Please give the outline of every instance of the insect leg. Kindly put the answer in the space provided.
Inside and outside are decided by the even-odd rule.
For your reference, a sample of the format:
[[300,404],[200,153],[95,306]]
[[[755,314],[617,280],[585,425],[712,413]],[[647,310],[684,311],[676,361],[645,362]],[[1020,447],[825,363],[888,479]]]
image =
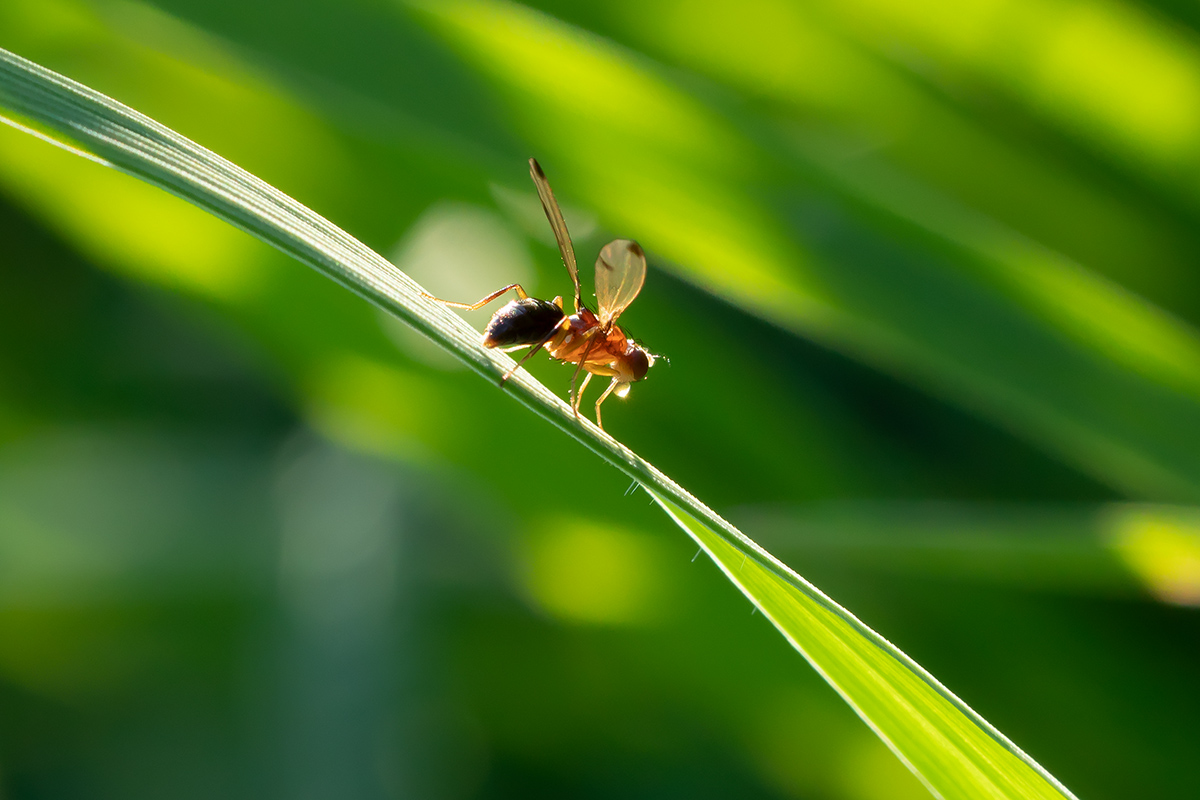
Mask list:
[[619,378],[614,377],[609,385],[596,402],[595,406],[597,426],[603,429],[601,421],[601,405],[620,383]]
[[528,295],[519,284],[512,284],[502,288],[473,304],[460,303],[441,299],[427,293],[421,292],[422,296],[448,306],[472,311],[477,310],[488,303],[510,290],[515,290],[520,299],[526,299]]
[[500,383],[501,389],[508,379],[530,358],[535,354],[541,350],[545,343],[545,340],[535,345],[511,368],[502,376]]
[[[594,347],[597,339],[593,336],[589,340],[587,345],[583,352],[572,378],[571,389],[571,396],[572,406],[575,411],[575,416],[579,417],[578,410],[579,401],[576,392],[576,381],[579,373],[582,369],[585,362],[588,356]],[[591,330],[600,330],[595,328]]]
[[554,328],[545,338],[536,344],[509,370],[502,376],[500,386],[503,387],[507,380],[530,358],[539,351],[558,334],[562,326],[560,325]]
[[578,416],[581,399],[593,375],[590,371],[585,377],[579,388],[578,392],[573,399],[572,406],[576,416]]

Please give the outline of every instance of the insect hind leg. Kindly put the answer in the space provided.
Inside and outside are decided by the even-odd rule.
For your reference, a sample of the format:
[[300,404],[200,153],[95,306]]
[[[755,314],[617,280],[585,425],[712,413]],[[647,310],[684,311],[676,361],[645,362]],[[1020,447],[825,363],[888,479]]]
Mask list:
[[510,377],[527,361],[535,354],[541,350],[548,339],[534,345],[515,365],[503,374],[500,383],[501,389]]
[[594,373],[586,373],[586,374],[582,383],[574,394],[572,401],[572,406],[575,416],[579,417],[579,407],[583,395]]
[[477,310],[510,290],[515,290],[519,298],[523,300],[529,296],[521,286],[520,284],[511,284],[500,289],[485,297],[473,304],[460,303],[441,299],[422,291],[421,295],[426,298],[447,306],[472,311]]
[[562,326],[558,325],[544,338],[538,342],[510,369],[502,376],[499,387],[503,388],[508,379],[527,361],[538,352],[558,334]]

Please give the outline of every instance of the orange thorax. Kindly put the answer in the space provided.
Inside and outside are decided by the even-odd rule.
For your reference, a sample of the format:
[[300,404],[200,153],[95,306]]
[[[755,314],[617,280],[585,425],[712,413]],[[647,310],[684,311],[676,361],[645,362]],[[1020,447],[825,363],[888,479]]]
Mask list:
[[547,344],[547,349],[553,358],[570,363],[578,363],[585,358],[584,369],[597,374],[617,374],[612,367],[625,356],[628,345],[626,335],[614,324],[606,334],[599,330],[600,326],[598,318],[588,309],[584,308],[568,318],[568,324]]

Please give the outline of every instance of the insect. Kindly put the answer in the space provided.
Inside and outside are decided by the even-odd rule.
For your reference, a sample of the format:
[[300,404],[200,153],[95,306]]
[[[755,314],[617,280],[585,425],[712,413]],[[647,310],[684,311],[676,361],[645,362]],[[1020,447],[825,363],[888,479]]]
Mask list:
[[[544,348],[552,358],[577,365],[571,384],[571,406],[577,418],[582,397],[593,375],[610,376],[612,381],[595,403],[596,421],[601,428],[601,405],[612,393],[624,399],[632,383],[644,379],[656,357],[626,335],[615,322],[639,294],[646,276],[645,253],[636,241],[618,239],[604,246],[597,257],[595,282],[598,312],[593,312],[583,304],[574,250],[565,221],[540,164],[531,157],[529,168],[544,210],[556,238],[560,253],[574,286],[574,314],[566,315],[562,296],[546,301],[531,297],[519,284],[508,285],[471,304],[452,302],[424,294],[428,298],[452,307],[475,311],[511,290],[518,296],[496,311],[485,329],[482,345],[507,351],[531,347],[518,363],[501,378],[501,385],[532,356]],[[586,371],[582,384],[575,388],[580,371]]]

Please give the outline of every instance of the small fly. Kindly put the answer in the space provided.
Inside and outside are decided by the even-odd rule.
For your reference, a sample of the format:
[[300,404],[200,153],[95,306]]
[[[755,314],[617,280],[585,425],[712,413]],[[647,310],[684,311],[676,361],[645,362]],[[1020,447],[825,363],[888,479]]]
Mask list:
[[[646,276],[645,253],[636,241],[618,239],[604,246],[597,257],[595,282],[598,314],[583,305],[575,255],[565,221],[540,164],[531,157],[530,170],[544,210],[556,238],[563,262],[574,284],[574,315],[566,315],[561,295],[550,302],[530,297],[518,283],[505,286],[473,304],[451,302],[424,294],[428,298],[452,307],[475,311],[509,291],[515,291],[518,297],[496,311],[484,331],[483,346],[508,351],[526,347],[531,348],[501,380],[501,385],[532,356],[544,348],[553,359],[578,364],[571,382],[571,407],[578,418],[581,399],[593,375],[611,377],[611,382],[595,403],[597,425],[602,427],[600,406],[612,393],[624,399],[632,383],[644,379],[656,357],[628,337],[615,322],[640,292]],[[581,370],[587,373],[576,391],[576,381]]]

